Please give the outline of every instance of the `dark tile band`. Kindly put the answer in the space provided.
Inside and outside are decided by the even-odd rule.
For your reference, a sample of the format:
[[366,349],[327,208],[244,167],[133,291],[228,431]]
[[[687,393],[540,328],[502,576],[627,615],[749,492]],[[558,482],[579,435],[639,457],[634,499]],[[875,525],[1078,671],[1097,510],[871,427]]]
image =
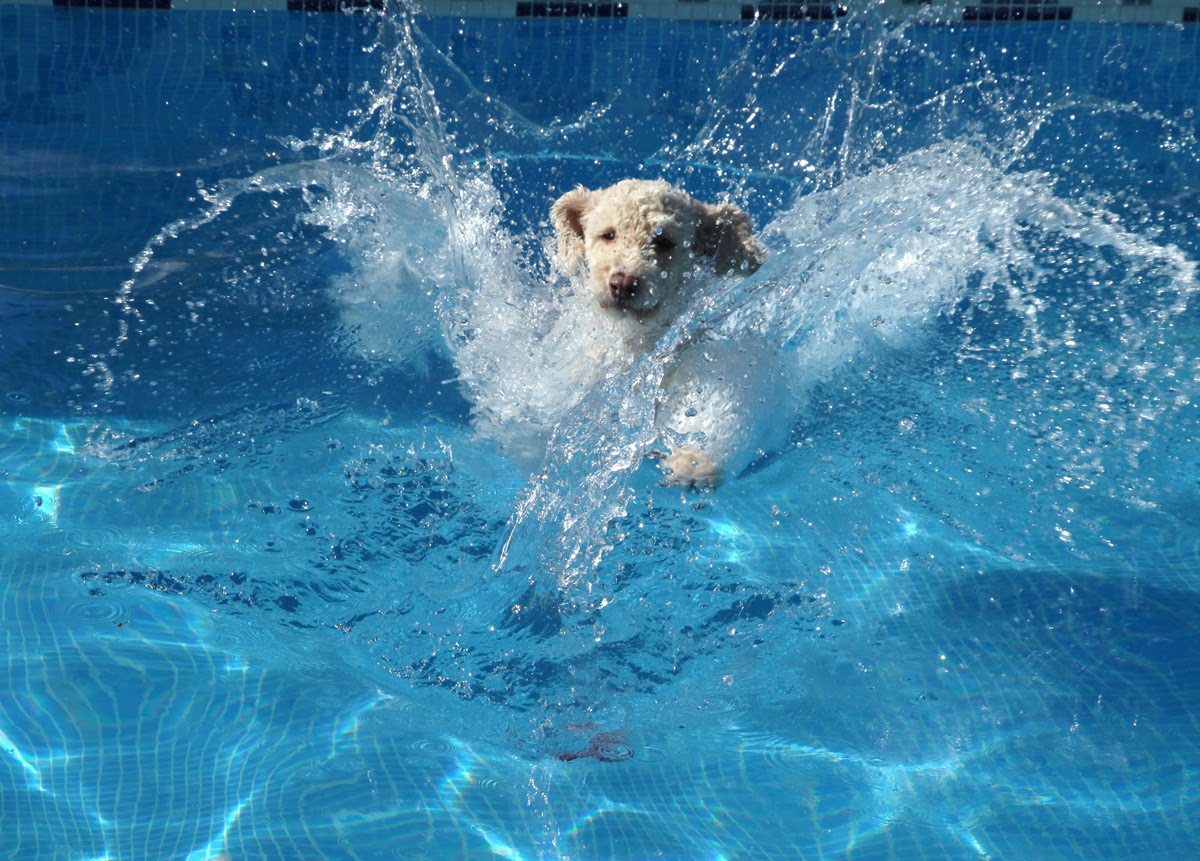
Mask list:
[[848,11],[846,7],[829,3],[763,3],[741,6],[741,20],[806,21],[826,21],[845,16]]
[[1071,21],[1073,13],[1073,6],[1060,6],[1054,3],[1021,2],[1002,2],[964,8],[962,20],[966,22],[1023,22]]
[[628,17],[628,6],[623,3],[554,2],[518,2],[516,6],[516,17],[521,18],[623,18]]

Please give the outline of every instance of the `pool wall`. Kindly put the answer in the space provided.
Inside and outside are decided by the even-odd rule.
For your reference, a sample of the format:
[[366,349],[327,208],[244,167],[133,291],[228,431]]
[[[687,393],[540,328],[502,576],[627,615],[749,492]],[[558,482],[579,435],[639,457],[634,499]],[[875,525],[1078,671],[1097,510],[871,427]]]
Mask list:
[[[650,18],[717,21],[759,20],[790,21],[831,21],[861,9],[873,9],[888,18],[918,16],[950,22],[985,23],[1042,23],[1052,21],[1072,21],[1131,23],[1197,23],[1200,19],[1200,4],[1194,0],[964,0],[884,0],[880,2],[791,2],[779,0],[630,0],[623,2],[580,2],[570,0],[424,0],[415,4],[423,14],[461,18]],[[365,8],[384,8],[387,0],[0,0],[0,5],[15,4],[79,8],[170,10],[281,10],[311,12],[333,12]]]

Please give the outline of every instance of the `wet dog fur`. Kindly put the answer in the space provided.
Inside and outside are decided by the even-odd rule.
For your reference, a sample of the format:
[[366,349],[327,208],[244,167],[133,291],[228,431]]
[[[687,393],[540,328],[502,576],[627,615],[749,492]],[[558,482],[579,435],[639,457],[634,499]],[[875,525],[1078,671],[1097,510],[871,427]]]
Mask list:
[[[663,181],[631,179],[597,191],[579,187],[563,195],[552,205],[551,218],[556,233],[558,266],[568,273],[584,270],[576,284],[590,302],[616,324],[614,343],[596,345],[597,361],[627,365],[652,347],[691,300],[692,286],[697,277],[755,272],[764,257],[755,239],[748,215],[732,203],[705,204]],[[672,409],[668,403],[659,415],[673,432],[703,434],[704,444],[675,446],[662,461],[670,482],[686,487],[718,485],[726,471],[732,436],[737,434],[739,416],[725,414],[721,404],[713,404],[713,409]],[[691,390],[684,380],[675,379],[669,388]],[[704,415],[698,422],[690,417]]]

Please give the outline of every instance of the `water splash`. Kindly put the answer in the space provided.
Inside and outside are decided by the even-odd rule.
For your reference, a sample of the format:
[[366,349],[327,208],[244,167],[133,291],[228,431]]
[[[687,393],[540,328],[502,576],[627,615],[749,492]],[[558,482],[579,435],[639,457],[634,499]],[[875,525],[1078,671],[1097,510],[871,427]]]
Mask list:
[[[385,78],[345,128],[287,141],[299,161],[204,189],[202,212],[169,225],[147,245],[121,295],[125,322],[115,353],[161,331],[147,288],[160,251],[186,234],[219,225],[256,201],[291,223],[289,236],[317,236],[329,260],[315,281],[334,308],[340,348],[379,373],[419,376],[438,366],[470,403],[478,450],[516,463],[531,479],[515,493],[492,562],[462,613],[519,639],[567,631],[555,649],[564,666],[599,654],[593,625],[601,612],[609,630],[634,626],[633,612],[620,606],[627,551],[642,545],[630,522],[646,511],[696,512],[687,525],[704,544],[706,496],[665,503],[650,455],[681,438],[663,418],[664,386],[681,363],[698,362],[698,375],[737,418],[736,471],[778,469],[781,492],[804,498],[806,478],[786,470],[800,440],[823,431],[888,462],[876,470],[912,497],[904,502],[993,561],[1036,555],[996,537],[1012,525],[970,497],[991,488],[955,486],[970,505],[943,505],[918,476],[897,467],[925,417],[945,412],[943,397],[1005,439],[991,465],[996,474],[1019,472],[1036,454],[1059,481],[1051,492],[1023,484],[1039,513],[1071,510],[1077,492],[1116,476],[1108,493],[1153,508],[1164,498],[1152,481],[1112,462],[1119,456],[1144,466],[1165,450],[1170,416],[1187,407],[1197,385],[1185,339],[1173,328],[1190,313],[1197,273],[1186,252],[1127,218],[1119,200],[1072,188],[1051,163],[1055,130],[1079,105],[1154,125],[1156,117],[1074,97],[1038,100],[1038,82],[1012,75],[995,56],[977,50],[950,78],[907,28],[845,28],[810,36],[740,33],[713,54],[732,53],[719,82],[681,112],[661,96],[662,127],[631,124],[617,94],[544,123],[500,100],[399,16],[382,23],[378,45]],[[596,186],[597,174],[662,172],[699,195],[733,196],[753,211],[771,259],[751,278],[712,282],[648,354],[601,375],[584,358],[598,320],[547,262],[543,214],[557,191],[578,179]],[[431,660],[413,676],[465,679],[480,666]],[[506,689],[511,703],[528,702],[543,675],[515,672]],[[1080,527],[1058,518],[1053,541],[1078,540]],[[925,73],[907,78],[893,71],[901,59],[917,62]],[[1158,129],[1189,146],[1177,123],[1162,121]],[[701,625],[682,612],[669,631]],[[713,624],[706,647],[724,642]],[[447,92],[467,98],[451,111]],[[836,480],[859,487],[850,471]]]
[[[831,189],[802,197],[764,230],[773,259],[745,283],[725,283],[699,301],[654,351],[628,372],[608,380],[559,423],[543,469],[515,510],[512,530],[499,559],[569,593],[583,583],[591,591],[613,540],[610,523],[626,514],[636,472],[663,432],[653,421],[665,370],[679,362],[680,346],[701,336],[731,345],[759,361],[764,372],[783,376],[773,398],[742,397],[741,431],[747,452],[775,452],[792,422],[804,414],[813,387],[846,384],[848,373],[893,356],[927,353],[935,360],[957,348],[935,324],[951,327],[956,316],[1000,305],[1023,346],[1015,375],[1071,365],[1071,335],[1058,332],[1064,318],[1083,315],[1073,328],[1097,323],[1091,299],[1060,297],[1061,261],[1045,251],[1055,243],[1079,243],[1088,259],[1114,255],[1153,286],[1152,298],[1134,299],[1135,282],[1122,285],[1113,300],[1124,308],[1140,305],[1139,320],[1125,319],[1125,331],[1161,324],[1183,313],[1196,289],[1196,267],[1176,246],[1156,244],[1123,228],[1111,214],[1059,198],[1045,174],[1004,171],[974,141],[957,141],[925,149]],[[1144,353],[1110,354],[1108,377],[1118,374],[1117,365],[1145,362]],[[1187,355],[1178,344],[1164,360],[1180,375],[1187,370]],[[710,390],[725,375],[739,379],[724,362],[711,368]],[[519,344],[521,355],[540,346],[509,332],[506,345]],[[514,564],[511,551],[517,545],[540,550]],[[547,378],[535,373],[525,383],[530,390]]]

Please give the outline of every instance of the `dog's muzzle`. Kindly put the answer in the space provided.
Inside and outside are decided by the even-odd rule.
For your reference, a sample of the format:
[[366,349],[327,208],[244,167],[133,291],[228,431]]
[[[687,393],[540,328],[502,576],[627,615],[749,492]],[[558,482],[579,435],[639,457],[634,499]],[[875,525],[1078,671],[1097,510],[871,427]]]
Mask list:
[[613,272],[607,281],[611,297],[618,302],[626,302],[632,299],[638,294],[641,284],[641,279],[621,272]]

